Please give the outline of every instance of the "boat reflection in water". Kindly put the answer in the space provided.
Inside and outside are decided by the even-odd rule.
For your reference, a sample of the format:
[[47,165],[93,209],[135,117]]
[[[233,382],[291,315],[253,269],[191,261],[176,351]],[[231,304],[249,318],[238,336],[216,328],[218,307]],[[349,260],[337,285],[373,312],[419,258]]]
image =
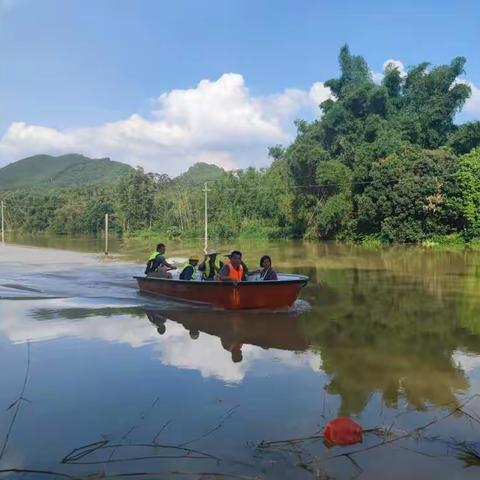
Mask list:
[[222,347],[231,353],[231,358],[234,363],[240,363],[243,359],[242,348],[245,344],[257,346],[266,349],[274,349],[292,351],[304,351],[308,349],[308,343],[298,327],[298,314],[282,312],[275,313],[271,312],[250,312],[242,311],[228,312],[200,310],[187,310],[173,310],[167,311],[145,310],[147,317],[157,328],[157,332],[161,335],[165,334],[167,328],[166,321],[172,321],[182,325],[189,331],[191,340],[197,340],[202,333],[219,337]]

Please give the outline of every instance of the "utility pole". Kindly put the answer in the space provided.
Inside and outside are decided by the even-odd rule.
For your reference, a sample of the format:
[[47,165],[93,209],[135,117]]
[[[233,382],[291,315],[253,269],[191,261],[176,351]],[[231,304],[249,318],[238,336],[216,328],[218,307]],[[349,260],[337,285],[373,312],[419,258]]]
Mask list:
[[4,202],[2,199],[1,204],[1,238],[2,244],[5,244],[4,225]]
[[105,255],[108,255],[108,249],[109,231],[109,215],[107,212],[105,215]]
[[205,182],[203,191],[205,195],[204,198],[205,205],[204,206],[204,226],[205,230],[204,235],[204,250],[205,254],[207,253],[208,243],[208,192],[210,191],[208,188],[208,184],[209,183]]

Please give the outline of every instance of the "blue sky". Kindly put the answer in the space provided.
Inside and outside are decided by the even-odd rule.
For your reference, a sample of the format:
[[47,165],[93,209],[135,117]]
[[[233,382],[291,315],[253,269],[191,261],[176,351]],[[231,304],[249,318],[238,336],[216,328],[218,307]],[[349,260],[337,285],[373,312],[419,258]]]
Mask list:
[[401,2],[345,0],[330,1],[296,0],[180,0],[166,2],[161,0],[0,0],[0,57],[4,64],[0,72],[0,166],[31,153],[62,153],[73,149],[89,155],[108,156],[153,170],[175,174],[197,160],[210,161],[229,167],[267,164],[266,148],[269,144],[288,143],[293,133],[291,123],[298,116],[311,118],[318,113],[315,105],[325,97],[320,83],[338,74],[337,54],[342,44],[348,43],[353,52],[364,55],[374,72],[381,72],[386,59],[400,60],[406,67],[426,60],[435,64],[446,63],[459,54],[467,57],[465,78],[474,85],[476,95],[460,119],[480,118],[480,24],[480,2],[475,0],[405,0]]

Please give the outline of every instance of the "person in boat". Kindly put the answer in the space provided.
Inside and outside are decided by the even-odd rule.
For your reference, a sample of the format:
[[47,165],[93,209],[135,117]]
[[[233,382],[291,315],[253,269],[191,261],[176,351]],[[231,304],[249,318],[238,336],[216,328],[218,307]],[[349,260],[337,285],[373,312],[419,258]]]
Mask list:
[[190,256],[188,264],[184,266],[179,276],[180,280],[195,280],[196,278],[197,267],[199,259],[195,256]]
[[250,275],[255,274],[260,274],[260,279],[267,281],[272,281],[279,280],[276,271],[272,268],[272,264],[271,259],[269,255],[263,255],[261,258],[259,263],[261,268],[254,271],[250,272]]
[[[246,264],[241,259],[241,265],[242,265],[245,277],[246,278],[249,274],[249,270]],[[227,254],[224,256],[226,257],[230,260],[231,257],[233,252],[236,252],[236,250],[232,250]]]
[[151,274],[155,274],[158,276],[166,278],[171,278],[171,273],[170,275],[169,270],[175,269],[176,267],[168,263],[165,258],[166,246],[162,243],[158,243],[156,249],[150,256],[147,262],[145,273],[147,275]]
[[205,256],[203,262],[198,265],[198,270],[202,272],[202,280],[206,280],[209,281],[214,280],[215,276],[219,273],[224,264],[217,259],[218,252],[214,250],[209,250]]
[[221,281],[231,281],[235,284],[246,280],[246,276],[248,272],[246,266],[242,261],[242,253],[237,250],[233,250],[227,256],[229,260],[221,269],[219,273],[215,278]]

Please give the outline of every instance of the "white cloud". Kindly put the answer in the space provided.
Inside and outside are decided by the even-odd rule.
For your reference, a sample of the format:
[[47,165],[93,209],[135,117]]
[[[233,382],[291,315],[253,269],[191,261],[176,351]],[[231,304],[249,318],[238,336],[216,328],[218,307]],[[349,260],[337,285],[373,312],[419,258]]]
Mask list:
[[381,84],[382,80],[383,80],[384,76],[383,72],[379,72],[371,71],[372,78],[375,84]]
[[464,84],[468,85],[471,89],[471,94],[465,103],[460,113],[458,114],[457,119],[458,123],[462,123],[467,121],[471,121],[480,120],[480,88],[473,83],[465,79],[459,79],[454,83],[459,84]]
[[267,147],[273,144],[289,142],[293,134],[292,122],[300,112],[313,116],[319,114],[318,104],[330,95],[329,89],[320,82],[314,83],[309,91],[298,89],[288,89],[278,94],[255,97],[251,95],[241,74],[226,73],[216,80],[201,80],[195,88],[169,91],[160,95],[149,119],[135,113],[126,119],[94,127],[61,130],[18,122],[10,125],[0,142],[0,164],[33,154],[40,153],[60,154],[70,152],[77,152],[96,157],[106,156],[135,165],[140,165],[149,170],[171,174],[178,174],[196,161],[214,163],[226,168],[238,168],[250,165],[261,166],[267,163]]
[[470,98],[466,102],[462,112],[465,112],[471,114],[480,120],[480,88],[476,86],[470,82],[466,82],[471,88],[471,94]]
[[318,105],[329,98],[331,98],[331,93],[330,89],[323,84],[323,82],[315,82],[312,86],[309,92],[309,96],[312,101],[317,105]]

